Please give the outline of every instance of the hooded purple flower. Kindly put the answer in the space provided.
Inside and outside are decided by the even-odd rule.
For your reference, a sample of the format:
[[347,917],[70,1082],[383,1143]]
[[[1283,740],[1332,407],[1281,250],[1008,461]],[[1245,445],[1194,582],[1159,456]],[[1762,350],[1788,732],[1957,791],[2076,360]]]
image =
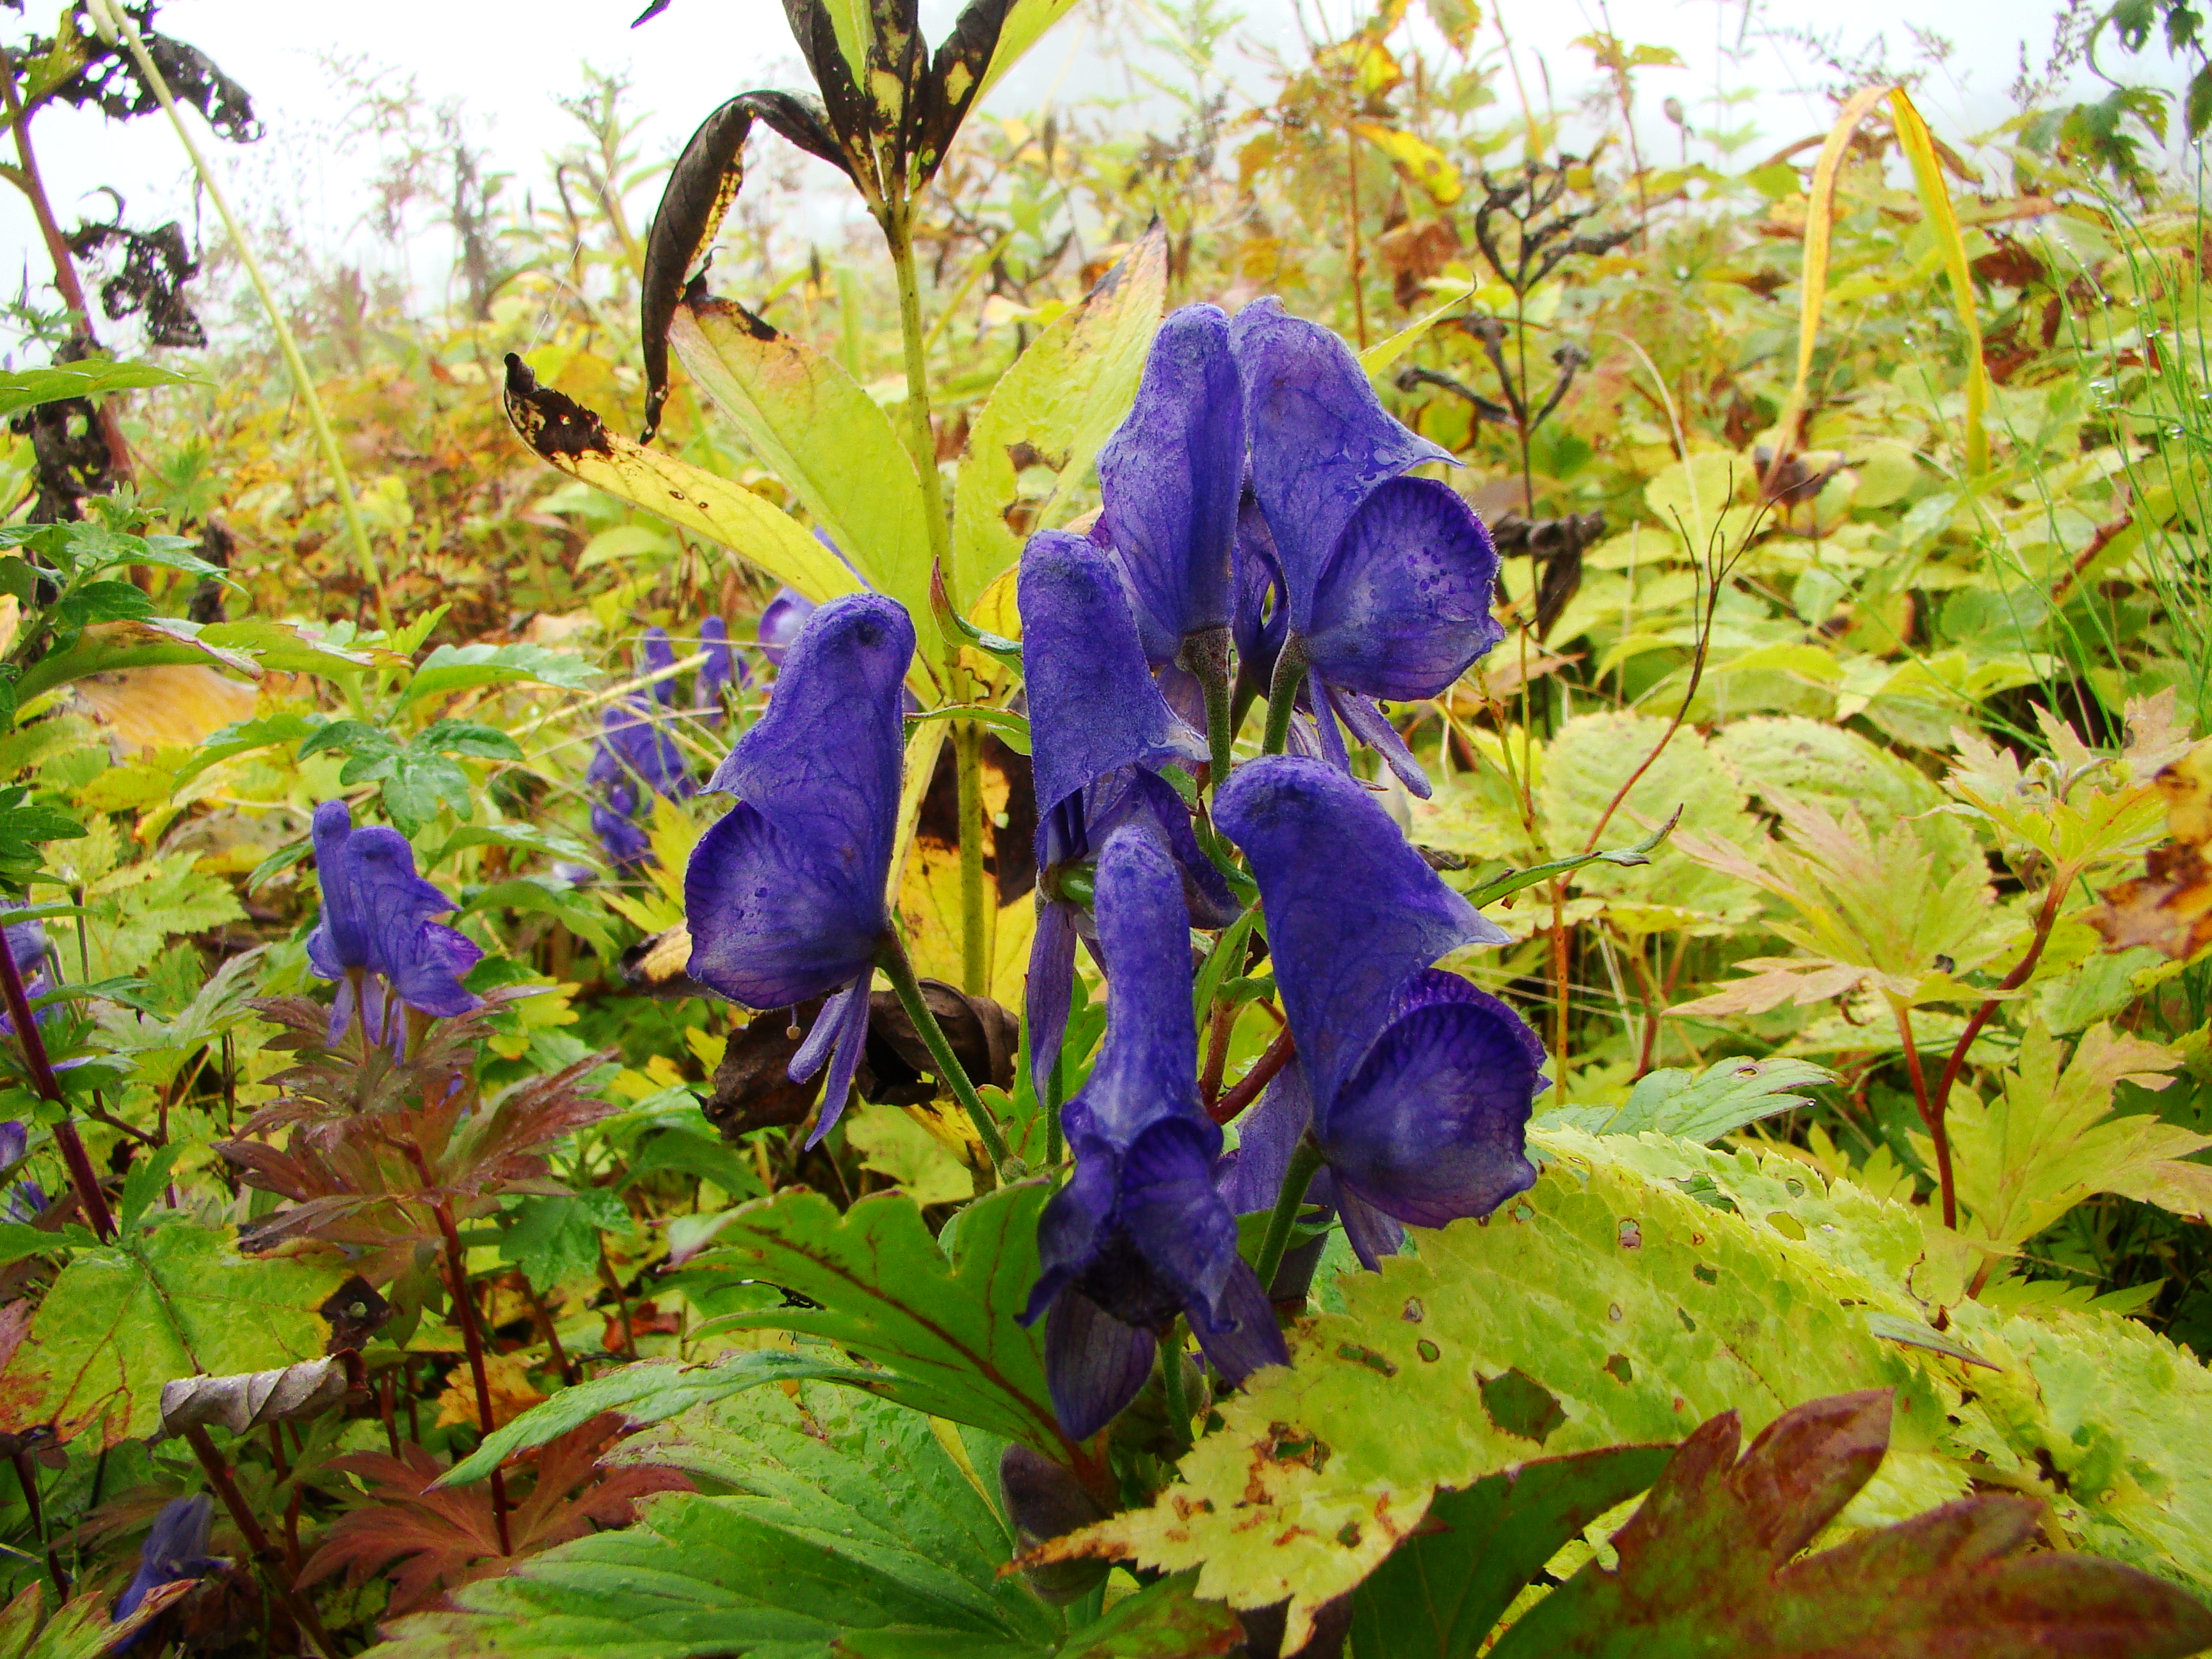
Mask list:
[[[213,1501],[204,1493],[173,1500],[158,1513],[142,1548],[141,1563],[116,1605],[113,1621],[121,1623],[133,1615],[151,1591],[168,1583],[199,1578],[229,1565],[225,1559],[206,1556]],[[121,1645],[126,1648],[135,1643],[135,1636]]]
[[1270,1205],[1293,1147],[1309,1128],[1324,1153],[1350,1240],[1368,1266],[1401,1242],[1400,1223],[1436,1227],[1456,1218],[1484,1215],[1534,1182],[1523,1138],[1544,1058],[1537,1036],[1506,1005],[1429,963],[1463,945],[1504,943],[1506,936],[1438,879],[1361,783],[1320,761],[1282,755],[1242,767],[1218,796],[1216,823],[1245,851],[1261,892],[1275,978],[1297,1053],[1246,1129],[1227,1189],[1233,1208]]
[[807,620],[817,608],[816,603],[790,586],[781,587],[761,613],[756,635],[760,652],[769,663],[780,668],[788,650]]
[[1156,669],[1175,665],[1192,635],[1224,632],[1231,619],[1231,556],[1243,473],[1246,431],[1243,389],[1230,348],[1230,319],[1213,305],[1193,305],[1169,315],[1154,337],[1132,411],[1101,451],[1097,463],[1103,507],[1093,538],[1113,550],[1125,576],[1146,660]]
[[635,790],[625,778],[607,785],[591,809],[592,829],[606,853],[611,864],[619,871],[643,864],[653,856],[649,834],[635,820],[638,804]]
[[710,725],[719,721],[721,714],[721,698],[726,687],[743,687],[747,677],[744,665],[731,648],[727,624],[720,616],[708,616],[700,625],[700,642],[707,656],[695,679],[694,703]]
[[1106,556],[1083,537],[1050,530],[1031,537],[1023,553],[1018,583],[1038,828],[1038,915],[1026,991],[1034,1073],[1040,1091],[1066,1029],[1079,925],[1079,908],[1058,897],[1056,872],[1093,854],[1118,824],[1146,828],[1180,865],[1193,914],[1202,927],[1225,926],[1237,912],[1226,883],[1200,848],[1181,797],[1155,774],[1176,761],[1205,759],[1205,739],[1171,710],[1149,671],[1121,582]]
[[346,804],[333,799],[318,807],[313,819],[313,837],[323,902],[322,917],[307,941],[307,959],[318,976],[339,982],[329,1026],[331,1041],[343,1033],[355,1013],[356,997],[366,998],[376,1038],[381,1039],[386,994],[407,1006],[441,1018],[458,1016],[482,1006],[460,979],[482,956],[481,948],[458,931],[429,920],[454,908],[454,902],[416,874],[412,848],[398,831],[380,825],[354,829]]
[[903,682],[915,647],[914,629],[902,606],[876,593],[848,594],[816,610],[789,648],[769,707],[714,773],[708,789],[738,796],[738,805],[706,833],[693,853],[685,878],[685,906],[693,945],[690,975],[744,1007],[765,1010],[830,997],[788,1071],[795,1082],[811,1077],[835,1051],[823,1106],[811,1140],[818,1141],[841,1115],[866,1036],[869,981],[890,923],[886,892],[902,778]]
[[[36,1183],[24,1179],[10,1184],[0,1203],[0,1218],[15,1223],[28,1223],[35,1219],[49,1202],[46,1193]],[[23,1161],[28,1150],[28,1128],[21,1120],[0,1121],[0,1169],[14,1168]]]
[[1340,721],[1378,750],[1413,793],[1426,797],[1429,783],[1371,699],[1413,700],[1437,696],[1504,636],[1491,612],[1498,561],[1486,531],[1457,494],[1443,483],[1404,476],[1417,465],[1454,458],[1388,415],[1348,348],[1330,331],[1288,315],[1269,298],[1242,309],[1229,331],[1249,405],[1252,489],[1270,534],[1282,617],[1306,655],[1309,698],[1330,758],[1343,755]]
[[1287,1364],[1287,1349],[1253,1270],[1237,1255],[1236,1220],[1213,1187],[1212,1170],[1222,1135],[1199,1104],[1188,916],[1176,864],[1148,835],[1127,828],[1115,834],[1098,860],[1096,896],[1100,945],[1110,985],[1104,1047],[1086,1085],[1064,1109],[1063,1121],[1077,1163],[1073,1180],[1048,1202],[1039,1222],[1041,1273],[1022,1319],[1028,1323],[1050,1310],[1046,1346],[1047,1380],[1061,1425],[1078,1440],[1097,1432],[1136,1395],[1152,1364],[1158,1340],[1178,1314],[1186,1316],[1209,1358],[1232,1384],[1266,1364]]
[[[642,642],[643,673],[657,674],[673,670],[677,659],[672,642],[665,629],[656,624],[647,629]],[[672,706],[675,690],[672,676],[653,681],[650,689],[655,700],[664,707]]]
[[586,774],[586,783],[605,788],[632,779],[669,799],[683,800],[697,793],[698,785],[682,751],[662,723],[663,716],[654,702],[635,694],[610,705],[602,715],[602,735]]

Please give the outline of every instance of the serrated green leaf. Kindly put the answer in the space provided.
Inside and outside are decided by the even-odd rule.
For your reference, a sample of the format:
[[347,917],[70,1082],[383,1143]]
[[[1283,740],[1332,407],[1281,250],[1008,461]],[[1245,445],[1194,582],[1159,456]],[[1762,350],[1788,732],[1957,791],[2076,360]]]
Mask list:
[[60,1255],[94,1246],[98,1242],[88,1229],[72,1224],[52,1231],[44,1231],[22,1223],[0,1221],[0,1266],[36,1255]]
[[1524,1464],[1516,1475],[1495,1474],[1463,1491],[1439,1492],[1430,1506],[1430,1521],[1442,1530],[1421,1532],[1402,1542],[1354,1594],[1351,1643],[1355,1659],[1470,1659],[1497,1620],[1559,1549],[1600,1516],[1648,1488],[1667,1466],[1670,1448],[1623,1446]]
[[1015,453],[1033,454],[1054,474],[1054,481],[1029,517],[1036,528],[1050,527],[1062,521],[1098,450],[1132,404],[1166,292],[1166,246],[1164,230],[1155,225],[1084,300],[1047,327],[998,381],[974,426],[959,467],[948,585],[957,606],[971,607],[994,578],[1015,562],[1021,541],[1008,524],[1008,510],[1025,504]]
[[1807,1097],[1790,1091],[1832,1082],[1832,1073],[1820,1066],[1786,1056],[1765,1059],[1721,1060],[1702,1071],[1658,1069],[1638,1081],[1620,1109],[1573,1108],[1542,1114],[1541,1122],[1565,1124],[1594,1133],[1639,1133],[1646,1131],[1707,1144],[1749,1123],[1811,1103]]
[[321,1355],[329,1329],[315,1310],[345,1275],[339,1267],[294,1259],[250,1260],[238,1255],[216,1233],[186,1222],[173,1222],[123,1245],[84,1250],[64,1267],[33,1316],[29,1334],[0,1377],[0,1429],[16,1433],[49,1424],[64,1440],[90,1429],[103,1448],[157,1431],[161,1383],[196,1373],[226,1375],[276,1368]]
[[211,646],[250,653],[265,671],[330,677],[383,664],[395,665],[404,660],[383,648],[352,649],[331,644],[307,625],[263,617],[251,617],[209,624],[200,636]]
[[[1879,1341],[1864,1324],[1863,1309],[1917,1312],[1900,1288],[1863,1276],[1806,1240],[1837,1214],[1878,1221],[1885,1208],[1842,1185],[1771,1173],[1750,1156],[1733,1160],[1680,1143],[1560,1132],[1544,1137],[1539,1185],[1489,1218],[1418,1235],[1418,1252],[1338,1280],[1346,1310],[1299,1326],[1291,1369],[1262,1371],[1221,1409],[1225,1426],[1200,1441],[1158,1500],[1048,1547],[1045,1559],[1103,1553],[1170,1571],[1200,1568],[1200,1593],[1249,1608],[1292,1598],[1287,1647],[1297,1646],[1315,1607],[1355,1585],[1420,1522],[1437,1486],[1463,1487],[1534,1457],[1674,1438],[1703,1417],[1732,1407],[1761,1425],[1796,1399],[1884,1385],[1899,1389],[1899,1450],[1852,1512],[1854,1524],[1904,1517],[1963,1491],[1972,1451],[1983,1450],[1992,1471],[2021,1462],[1960,1394],[1954,1360]],[[1613,1148],[1666,1158],[1668,1168],[1739,1176],[1737,1213],[1699,1203],[1671,1180],[1611,1161]],[[1884,1264],[1917,1255],[1917,1225],[1900,1213],[1901,1237],[1885,1245]],[[1810,1225],[1765,1194],[1796,1179]]]
[[618,1195],[605,1188],[592,1188],[574,1194],[526,1196],[517,1206],[501,1234],[500,1259],[519,1265],[532,1285],[541,1292],[551,1292],[572,1280],[595,1273],[599,1260],[603,1231],[627,1236],[634,1227],[630,1213]]
[[802,1386],[796,1402],[774,1389],[739,1395],[697,1408],[622,1443],[609,1461],[681,1468],[707,1490],[648,1501],[635,1525],[564,1545],[454,1594],[456,1608],[403,1620],[377,1659],[696,1659],[726,1654],[735,1659],[1188,1659],[1226,1653],[1239,1632],[1224,1609],[1193,1600],[1187,1582],[1164,1582],[1120,1604],[1106,1620],[1073,1633],[1006,1567],[1011,1547],[1004,1521],[922,1416],[847,1390]]
[[1036,1218],[1048,1195],[1042,1183],[1027,1182],[991,1193],[961,1212],[948,1255],[931,1237],[914,1199],[897,1192],[865,1196],[842,1215],[820,1194],[796,1189],[739,1208],[717,1233],[714,1247],[690,1264],[696,1269],[720,1269],[793,1291],[818,1306],[751,1310],[727,1316],[705,1328],[780,1328],[836,1342],[893,1372],[886,1395],[922,1411],[1016,1439],[1061,1462],[1078,1462],[1081,1452],[1063,1433],[1048,1397],[1042,1366],[1042,1324],[1026,1328],[1017,1322],[1037,1275]]
[[510,1456],[556,1438],[606,1411],[619,1412],[629,1426],[644,1427],[767,1383],[827,1379],[865,1389],[879,1375],[816,1357],[769,1349],[726,1355],[707,1364],[688,1364],[672,1358],[653,1358],[625,1365],[568,1387],[485,1437],[476,1451],[441,1475],[434,1485],[441,1487],[465,1485],[482,1478]]

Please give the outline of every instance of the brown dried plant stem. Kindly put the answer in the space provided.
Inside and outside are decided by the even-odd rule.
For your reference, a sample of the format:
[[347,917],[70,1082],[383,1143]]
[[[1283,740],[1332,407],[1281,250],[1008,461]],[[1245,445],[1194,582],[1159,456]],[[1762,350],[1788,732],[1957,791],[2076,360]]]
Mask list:
[[2025,984],[2033,973],[2051,936],[2063,896],[2074,879],[2073,872],[2066,869],[2053,880],[2037,914],[2033,938],[2020,963],[2000,982],[1996,993],[1978,1005],[1954,1047],[1929,1103],[1939,1121],[1947,1109],[1948,1095],[1964,1067],[1970,1048],[1996,1010],[2003,996]]
[[1248,1108],[1294,1054],[1294,1042],[1286,1026],[1241,1080],[1209,1105],[1209,1114],[1217,1123],[1226,1124]]
[[0,944],[0,987],[27,1065],[40,1095],[64,1113],[53,1127],[54,1138],[67,1168],[71,1186],[95,1236],[104,1242],[115,1238],[117,1228],[97,1176],[72,1119],[67,1114],[66,1102],[42,1042],[23,981],[11,951]]
[[282,1557],[236,1486],[228,1467],[203,1426],[192,1425],[183,1432],[228,1514],[245,1540],[273,1594],[326,1659],[339,1659],[339,1650],[321,1623],[310,1601],[298,1594],[290,1579],[281,1571]]

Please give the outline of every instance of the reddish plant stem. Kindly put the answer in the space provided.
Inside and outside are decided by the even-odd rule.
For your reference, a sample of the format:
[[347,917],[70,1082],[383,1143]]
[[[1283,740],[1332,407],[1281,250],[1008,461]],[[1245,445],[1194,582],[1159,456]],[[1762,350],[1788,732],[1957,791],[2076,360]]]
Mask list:
[[[1999,993],[2008,993],[2024,985],[2035,969],[2054,929],[2059,905],[2073,878],[2071,872],[2062,870],[2053,880],[2036,918],[2033,937],[2021,962],[2000,981]],[[1948,1095],[1965,1066],[1970,1048],[2000,1004],[2001,996],[1991,996],[1978,1006],[1954,1048],[1930,1101],[1939,1120],[1947,1108]]]
[[0,988],[27,1066],[41,1097],[64,1109],[64,1115],[52,1129],[81,1206],[96,1237],[105,1242],[115,1237],[117,1228],[97,1176],[72,1119],[67,1115],[65,1100],[42,1041],[20,971],[9,951],[0,947]]
[[72,1584],[61,1565],[58,1553],[46,1534],[35,1463],[28,1449],[17,1449],[11,1460],[33,1529],[42,1543],[50,1575],[61,1602],[68,1601]]
[[1209,1046],[1200,1080],[1201,1098],[1210,1112],[1219,1099],[1226,1061],[1230,1034],[1235,1024],[1237,1009],[1234,1003],[1224,1003],[1212,1011],[1209,1024]]
[[378,1394],[380,1418],[386,1431],[390,1455],[396,1459],[400,1456],[400,1443],[397,1431],[394,1407],[394,1370],[386,1370]]
[[1209,1108],[1209,1114],[1216,1122],[1224,1124],[1231,1121],[1253,1103],[1292,1056],[1295,1044],[1286,1025],[1244,1077]]
[[[465,1253],[449,1201],[441,1198],[433,1206],[446,1244],[451,1296],[456,1321],[460,1327],[476,1397],[481,1432],[489,1437],[495,1427],[482,1340],[474,1304],[469,1295]],[[513,1554],[507,1518],[508,1506],[502,1473],[495,1467],[489,1476],[501,1554]],[[418,1151],[414,1154],[419,1169],[422,1162]]]
[[[301,1567],[298,1534],[300,1504],[298,1492],[295,1486],[288,1499],[285,1515],[285,1559],[288,1570],[295,1581]],[[289,1463],[284,1450],[282,1424],[273,1422],[268,1425],[274,1471],[278,1486],[285,1485],[290,1479]]]
[[338,1659],[338,1650],[308,1601],[297,1594],[290,1579],[278,1570],[282,1558],[235,1485],[229,1468],[203,1426],[194,1425],[183,1431],[210,1481],[252,1551],[272,1593],[327,1659]]
[[524,1292],[544,1333],[551,1359],[565,1384],[572,1386],[580,1380],[580,1373],[569,1360],[559,1339],[552,1316],[543,1298],[528,1283],[526,1277],[518,1274],[524,1287]]
[[1942,1113],[1931,1099],[1911,1025],[1909,1011],[1902,1002],[1893,1001],[1891,1006],[1902,1044],[1919,1115],[1930,1134],[1936,1152],[1942,1220],[1947,1229],[1957,1230],[1957,1213],[1953,1166]]

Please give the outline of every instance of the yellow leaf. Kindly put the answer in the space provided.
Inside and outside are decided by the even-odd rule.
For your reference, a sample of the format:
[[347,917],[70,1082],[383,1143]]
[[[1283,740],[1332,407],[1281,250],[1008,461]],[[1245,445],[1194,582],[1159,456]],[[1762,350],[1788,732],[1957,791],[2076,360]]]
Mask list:
[[[547,1397],[527,1379],[528,1360],[519,1353],[487,1356],[484,1364],[495,1427],[501,1426]],[[474,1427],[480,1423],[470,1366],[464,1364],[453,1368],[447,1387],[438,1398],[438,1427],[463,1423]]]
[[76,694],[88,714],[112,730],[119,746],[128,753],[147,749],[191,748],[220,727],[248,719],[254,713],[256,688],[224,677],[210,666],[163,665],[118,670],[90,676],[74,683]]
[[1416,183],[1439,205],[1448,206],[1458,201],[1464,190],[1459,170],[1433,145],[1411,133],[1370,122],[1352,123],[1352,130],[1387,155],[1406,177]]

